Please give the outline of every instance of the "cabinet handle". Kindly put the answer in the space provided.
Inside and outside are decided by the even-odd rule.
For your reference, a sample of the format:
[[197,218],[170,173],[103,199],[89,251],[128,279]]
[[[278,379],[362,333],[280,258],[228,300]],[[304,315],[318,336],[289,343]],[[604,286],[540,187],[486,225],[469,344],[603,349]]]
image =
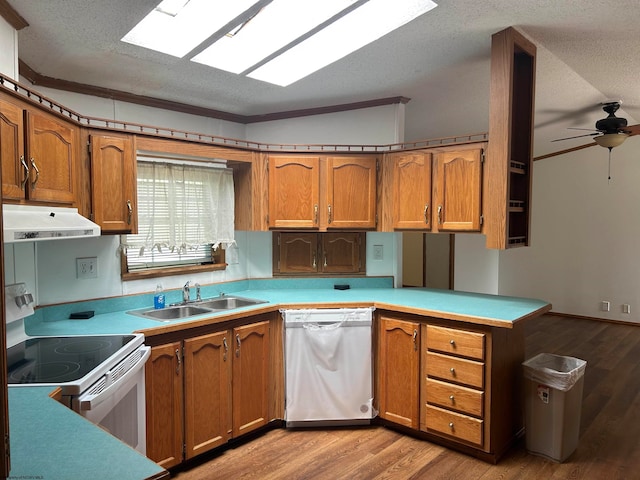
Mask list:
[[38,182],[39,178],[39,169],[38,169],[34,159],[32,157],[30,160],[32,168],[33,168],[36,174],[35,180],[31,183],[31,189],[35,190],[36,184]]
[[428,215],[429,204],[425,204],[424,209],[424,218],[425,224],[429,224]]
[[331,204],[328,204],[328,223],[331,224],[332,222],[332,209]]
[[452,422],[449,423],[449,427],[452,431],[454,428],[454,423]]
[[223,349],[224,347],[223,361],[227,361],[228,345],[226,337],[223,337]]
[[127,205],[128,213],[127,224],[130,225],[131,225],[133,211],[131,201],[129,200],[128,199],[126,203]]
[[313,257],[312,266],[314,269],[317,268],[317,254],[318,253],[314,252]]
[[236,353],[236,357],[240,357],[241,340],[239,334],[236,334],[236,340],[237,346]]
[[417,329],[414,329],[412,339],[414,347],[414,351],[416,351],[418,350],[417,341],[417,333],[418,335]]
[[452,366],[450,369],[450,373],[455,376],[455,370]]
[[323,266],[326,267],[328,266],[327,259],[326,251],[323,255],[324,260],[323,262]]
[[29,178],[29,167],[27,163],[24,158],[23,154],[20,158],[20,163],[21,163],[24,170],[24,178],[21,182],[20,189],[24,189]]
[[181,367],[181,363],[180,350],[176,348],[175,353],[177,359],[176,374],[179,375],[180,373]]
[[450,341],[450,345],[453,347],[455,347],[455,342],[452,338]]
[[437,214],[438,220],[438,224],[442,224],[442,218],[441,216],[443,208],[442,205],[439,205],[438,207]]
[[454,395],[450,395],[450,397],[449,398],[452,403],[456,402],[455,401]]
[[318,215],[319,211],[318,204],[315,204],[314,207],[314,224],[318,224]]

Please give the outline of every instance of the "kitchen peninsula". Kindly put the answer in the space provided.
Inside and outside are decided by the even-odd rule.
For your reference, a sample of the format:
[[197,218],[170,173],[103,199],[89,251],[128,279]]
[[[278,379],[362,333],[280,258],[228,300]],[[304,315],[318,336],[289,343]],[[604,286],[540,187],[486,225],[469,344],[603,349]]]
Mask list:
[[[267,367],[265,394],[266,410],[250,429],[240,431],[239,435],[266,425],[281,425],[284,409],[283,347],[280,309],[372,306],[376,308],[374,321],[375,403],[381,423],[495,463],[523,430],[520,396],[520,365],[524,358],[522,324],[550,310],[551,304],[538,300],[462,292],[413,288],[392,288],[392,278],[341,278],[339,283],[351,283],[349,290],[333,289],[334,278],[310,280],[290,279],[246,280],[202,287],[202,298],[216,297],[222,294],[262,300],[267,303],[216,313],[201,314],[187,319],[160,322],[127,313],[132,310],[147,308],[152,304],[152,294],[138,295],[40,308],[26,323],[27,334],[34,335],[85,334],[142,332],[153,351],[159,351],[167,345],[185,347],[192,341],[247,326],[265,324],[268,334],[265,363]],[[177,465],[202,451],[168,453],[157,448],[154,439],[168,433],[157,428],[167,426],[166,417],[171,412],[157,411],[149,385],[160,372],[154,371],[153,356],[147,365],[148,455],[166,469]],[[416,373],[414,381],[400,391],[384,373],[409,368]],[[68,320],[69,313],[78,310],[95,310],[96,315],[87,321]],[[411,350],[410,366],[402,364],[388,353],[400,351],[408,345]],[[173,379],[183,366],[170,348],[170,372]],[[449,389],[458,393],[446,394],[460,399],[461,404],[448,405],[438,394]],[[177,394],[187,413],[190,398],[181,385]],[[189,445],[189,434],[198,435],[187,427],[177,443]],[[472,406],[462,404],[463,397],[470,395],[477,399]],[[167,301],[179,300],[180,291],[169,291]],[[460,377],[446,378],[447,371],[455,372]],[[177,435],[178,427],[169,434]]]

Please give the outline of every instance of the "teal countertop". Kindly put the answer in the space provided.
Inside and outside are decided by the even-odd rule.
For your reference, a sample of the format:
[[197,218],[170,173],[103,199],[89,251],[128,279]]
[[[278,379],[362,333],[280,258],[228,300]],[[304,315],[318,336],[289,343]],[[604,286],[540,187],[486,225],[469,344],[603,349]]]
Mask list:
[[52,387],[9,387],[9,410],[11,463],[10,478],[57,480],[84,480],[90,478],[94,480],[138,480],[158,477],[165,470],[144,456],[50,397]]
[[[550,304],[541,300],[444,290],[417,288],[403,288],[399,289],[382,287],[336,290],[332,288],[264,288],[263,282],[257,288],[242,281],[242,290],[235,290],[228,284],[226,289],[217,285],[215,291],[203,286],[202,297],[207,298],[219,295],[222,290],[226,294],[263,300],[268,303],[223,312],[209,313],[184,319],[161,322],[126,313],[132,310],[145,309],[152,307],[152,294],[118,298],[116,306],[105,304],[109,299],[44,308],[26,322],[26,331],[30,335],[107,334],[143,331],[160,327],[182,328],[211,319],[211,324],[237,312],[258,313],[283,308],[371,306],[378,308],[504,328],[512,328],[515,322],[542,314],[551,308]],[[69,312],[94,309],[96,316],[85,320],[68,320]],[[178,297],[167,302],[178,301]],[[128,306],[124,303],[129,298]]]

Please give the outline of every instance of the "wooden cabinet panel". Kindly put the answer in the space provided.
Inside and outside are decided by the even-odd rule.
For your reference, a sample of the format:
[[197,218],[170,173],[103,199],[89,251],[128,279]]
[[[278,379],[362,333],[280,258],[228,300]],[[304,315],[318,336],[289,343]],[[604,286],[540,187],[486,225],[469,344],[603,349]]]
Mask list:
[[185,438],[185,457],[188,459],[227,442],[231,434],[231,372],[232,354],[228,351],[231,340],[229,333],[225,331],[184,340],[184,376],[185,416],[184,422]]
[[268,223],[270,228],[319,228],[319,207],[320,203],[319,194],[320,174],[319,157],[305,156],[277,156],[269,156],[269,219]]
[[449,381],[472,386],[479,388],[483,388],[484,384],[484,367],[483,363],[431,352],[427,352],[426,363],[426,367],[427,375]]
[[410,428],[419,428],[419,376],[420,354],[419,350],[420,338],[420,323],[400,320],[380,315],[379,320],[378,371],[378,390],[379,412],[380,417],[385,419]]
[[233,436],[235,437],[249,432],[267,424],[268,420],[269,350],[269,322],[265,321],[240,327],[233,329],[233,346],[230,347],[234,353],[233,364]]
[[436,155],[434,174],[435,189],[434,196],[435,213],[437,221],[436,228],[440,231],[480,231],[482,210],[482,149],[471,149],[443,152]]
[[91,157],[92,195],[94,221],[100,226],[103,233],[136,233],[137,229],[136,192],[136,161],[132,136],[97,135],[91,135],[90,145]]
[[54,116],[28,111],[26,117],[26,150],[31,170],[30,176],[27,186],[27,196],[29,200],[58,203],[71,205],[76,203],[77,178],[76,165],[76,150],[79,144],[78,132],[76,128]]
[[273,238],[273,274],[278,275],[350,274],[361,274],[366,272],[366,237],[364,232],[327,232],[323,233],[297,232],[275,232]]
[[0,101],[0,157],[2,168],[2,197],[5,199],[12,199],[19,200],[25,198],[25,189],[24,182],[28,175],[29,168],[25,162],[24,155],[24,128],[23,109],[9,102]]
[[477,445],[482,445],[483,441],[483,435],[484,421],[461,414],[436,407],[431,405],[427,405],[426,424],[427,429],[442,433],[460,440]]
[[169,468],[182,462],[183,432],[183,377],[181,363],[181,341],[167,344],[152,347],[151,355],[145,366],[146,423],[147,445],[147,456],[164,468]]
[[472,358],[479,360],[484,360],[484,341],[485,337],[484,333],[466,331],[462,330],[431,325],[428,325],[426,343],[428,349],[441,352],[448,354],[457,355]]
[[392,191],[393,211],[393,228],[407,230],[431,230],[431,195],[432,155],[427,152],[404,152],[392,154],[388,157],[392,163],[393,173],[393,187]]
[[377,221],[376,198],[377,168],[377,161],[375,157],[365,156],[360,157],[348,156],[343,157],[327,157],[327,228],[375,228]]
[[479,417],[483,416],[484,393],[481,391],[429,378],[426,379],[426,403],[438,405],[448,409],[456,410],[471,415]]

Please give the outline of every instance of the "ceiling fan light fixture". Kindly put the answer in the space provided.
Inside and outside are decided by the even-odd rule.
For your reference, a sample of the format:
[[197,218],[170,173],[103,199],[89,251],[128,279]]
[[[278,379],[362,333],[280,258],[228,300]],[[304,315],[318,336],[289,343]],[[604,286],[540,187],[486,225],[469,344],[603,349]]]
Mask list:
[[606,148],[613,148],[618,146],[622,144],[626,139],[630,135],[623,133],[610,133],[594,137],[594,141],[599,145]]

